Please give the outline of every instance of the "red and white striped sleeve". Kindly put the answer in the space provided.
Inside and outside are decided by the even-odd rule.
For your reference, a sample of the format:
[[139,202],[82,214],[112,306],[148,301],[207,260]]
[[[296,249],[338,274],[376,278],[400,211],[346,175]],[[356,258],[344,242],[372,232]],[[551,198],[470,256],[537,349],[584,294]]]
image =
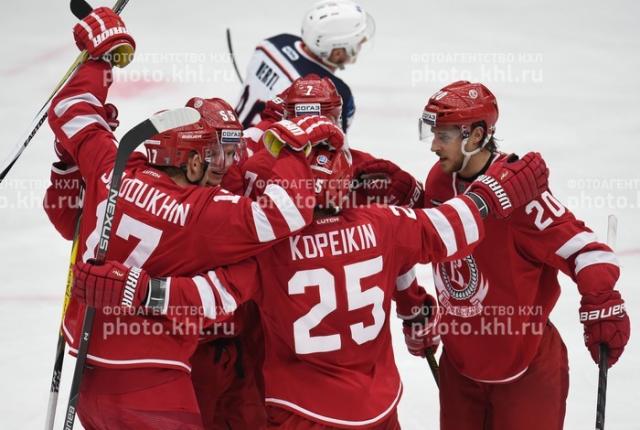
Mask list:
[[178,322],[191,321],[196,317],[206,326],[212,323],[226,320],[232,317],[238,306],[250,299],[258,288],[258,265],[254,259],[248,259],[240,263],[202,273],[192,277],[172,277],[166,278],[165,296],[159,299],[163,303],[161,314]]
[[396,246],[403,249],[401,255],[404,261],[426,263],[458,259],[470,254],[475,247],[484,236],[484,226],[478,208],[472,200],[464,195],[449,200],[437,208],[423,209],[413,209],[390,206],[388,210]]
[[116,151],[116,141],[106,120],[107,115],[104,105],[111,79],[111,67],[104,61],[90,60],[83,64],[56,96],[52,101],[48,114],[48,120],[52,130],[63,150],[70,155],[78,166],[83,177],[88,181],[111,169]]
[[399,319],[409,321],[420,315],[423,306],[427,297],[426,291],[418,284],[414,265],[411,269],[404,271],[396,278],[394,296],[393,296],[396,303],[396,312]]
[[[573,279],[582,295],[608,291],[613,289],[618,279],[620,270],[617,257],[610,247],[599,241],[596,235],[582,221],[577,219],[573,214],[547,191],[540,197],[514,214],[514,222],[517,246],[537,260],[561,271]],[[548,205],[553,205],[552,210]]]
[[276,184],[269,184],[260,198],[256,201],[220,190],[204,208],[203,212],[198,218],[197,227],[201,232],[203,252],[210,252],[212,267],[235,263],[255,255],[272,246],[275,242],[283,239],[300,230],[312,222],[313,216],[313,206],[306,197],[314,198],[308,194],[300,193]]

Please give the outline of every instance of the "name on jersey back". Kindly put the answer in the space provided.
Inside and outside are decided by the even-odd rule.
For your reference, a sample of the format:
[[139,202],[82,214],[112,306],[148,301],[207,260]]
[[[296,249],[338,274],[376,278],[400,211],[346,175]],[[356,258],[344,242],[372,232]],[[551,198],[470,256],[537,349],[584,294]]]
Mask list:
[[337,256],[373,248],[377,246],[377,239],[372,225],[368,223],[364,224],[311,234],[302,234],[289,237],[289,242],[291,253],[291,257],[293,261],[316,258],[321,258],[326,255]]

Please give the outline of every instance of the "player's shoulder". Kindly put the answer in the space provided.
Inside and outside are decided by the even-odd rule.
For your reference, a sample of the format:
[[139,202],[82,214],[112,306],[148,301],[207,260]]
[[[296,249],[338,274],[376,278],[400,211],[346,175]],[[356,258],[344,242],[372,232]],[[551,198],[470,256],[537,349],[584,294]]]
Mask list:
[[364,151],[359,150],[352,148],[350,148],[352,159],[352,164],[354,168],[355,168],[364,163],[371,161],[376,160],[376,157],[369,153]]
[[287,46],[291,46],[302,39],[299,36],[287,33],[282,33],[265,39],[265,42],[272,44],[275,48],[281,49]]
[[367,206],[362,206],[341,210],[340,216],[345,222],[352,223],[371,223],[377,226],[383,226],[388,223],[389,218],[393,217],[395,212],[397,212],[399,208],[392,206],[374,204]]

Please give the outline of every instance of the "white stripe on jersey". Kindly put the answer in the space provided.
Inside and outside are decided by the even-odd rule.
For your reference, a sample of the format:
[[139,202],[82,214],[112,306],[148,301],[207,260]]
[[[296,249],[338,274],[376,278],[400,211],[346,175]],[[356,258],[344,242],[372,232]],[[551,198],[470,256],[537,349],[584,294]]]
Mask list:
[[442,212],[437,209],[422,209],[434,226],[443,243],[444,243],[447,250],[447,257],[456,253],[458,249],[457,248],[455,233],[453,228]]
[[[191,367],[182,362],[173,360],[157,359],[140,359],[118,360],[108,359],[89,354],[87,354],[87,359],[97,362],[106,364],[126,366],[126,365],[147,364],[156,364],[167,365],[184,368],[187,372],[191,373]],[[78,350],[70,346],[69,351],[77,355]],[[141,366],[144,367],[151,367],[149,366]]]
[[[99,362],[107,364],[123,365],[138,364],[161,364],[174,366],[184,368],[187,372],[191,372],[191,367],[180,361],[160,359],[142,359],[120,360],[107,359],[93,355],[87,353],[87,358],[96,362]],[[76,341],[75,340],[63,322],[62,326],[68,341],[72,344]],[[77,355],[78,350],[69,345],[69,351]]]
[[252,202],[251,205],[254,223],[258,237],[260,242],[268,242],[274,240],[276,236],[270,223],[266,215],[260,206],[257,202]]
[[92,124],[96,123],[102,126],[106,130],[110,132],[109,126],[101,116],[97,114],[93,114],[89,115],[82,115],[74,117],[62,126],[61,128],[68,138],[72,138],[74,136],[83,129],[88,126]]
[[467,243],[468,244],[472,244],[479,240],[479,230],[475,219],[471,211],[465,202],[460,199],[462,198],[455,198],[446,202],[445,204],[454,208],[458,214],[462,222]]
[[591,243],[597,242],[597,238],[594,233],[585,231],[575,235],[561,246],[555,253],[557,255],[562,258],[567,259],[572,255],[584,248],[587,245]]
[[410,287],[413,282],[416,278],[415,267],[417,266],[413,266],[410,270],[396,278],[396,289],[399,291],[403,291]]
[[589,251],[578,255],[575,260],[575,276],[583,269],[591,265],[600,264],[611,264],[616,266],[620,266],[619,265],[617,258],[613,252],[605,251]]
[[388,407],[388,408],[375,417],[366,420],[358,421],[352,421],[329,417],[318,414],[308,410],[296,404],[286,400],[274,398],[265,398],[265,402],[282,405],[299,412],[304,416],[311,417],[322,422],[347,426],[359,427],[375,423],[383,419],[396,407],[402,392],[402,384],[400,381],[396,397]]
[[54,112],[57,117],[61,116],[72,106],[78,103],[85,102],[98,107],[103,107],[102,103],[91,93],[84,93],[72,96],[59,101],[54,108]]
[[215,319],[217,315],[216,302],[211,286],[203,276],[197,276],[192,278],[197,288],[201,301],[204,313],[204,316],[210,319]]
[[218,278],[216,273],[212,270],[207,273],[207,275],[214,285],[219,294],[222,301],[222,306],[225,313],[230,314],[236,310],[238,305],[236,301],[233,297],[224,286]]
[[291,232],[294,232],[304,227],[306,224],[298,209],[291,198],[283,188],[275,184],[269,184],[265,189],[264,194],[269,196],[284,218]]

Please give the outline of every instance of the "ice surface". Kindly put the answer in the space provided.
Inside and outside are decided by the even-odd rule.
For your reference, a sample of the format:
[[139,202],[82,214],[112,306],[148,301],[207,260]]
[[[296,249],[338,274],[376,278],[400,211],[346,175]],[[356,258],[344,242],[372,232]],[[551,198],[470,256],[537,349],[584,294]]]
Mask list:
[[[636,79],[640,64],[639,3],[629,0],[605,3],[587,0],[521,2],[507,1],[375,1],[363,2],[378,22],[375,40],[363,52],[357,64],[340,73],[353,89],[358,111],[349,137],[352,146],[394,160],[422,180],[434,158],[417,139],[416,121],[428,96],[446,83],[463,78],[485,81],[499,98],[501,116],[497,128],[503,150],[521,153],[534,149],[543,153],[550,167],[553,193],[605,239],[607,214],[614,213],[619,217],[618,245],[623,270],[620,284],[636,331],[640,304],[638,281],[640,179],[635,168],[639,160],[635,148],[640,130],[640,80]],[[0,413],[3,428],[39,428],[43,425],[70,245],[56,235],[39,206],[54,156],[51,146],[52,135],[45,125],[0,188],[0,276],[3,281],[0,290]],[[308,1],[248,2],[132,0],[123,14],[138,43],[138,59],[120,75],[111,98],[120,108],[120,134],[159,109],[181,106],[191,96],[220,96],[234,103],[240,88],[226,55],[225,26],[232,27],[236,54],[242,70],[259,39],[281,32],[296,32]],[[5,156],[24,132],[42,102],[77,54],[70,30],[75,21],[64,2],[36,1],[11,3],[0,16],[0,78],[0,159]],[[578,295],[574,284],[562,276],[563,293],[552,316],[567,345],[570,354],[571,382],[566,421],[566,429],[594,428],[597,371],[582,343],[581,327],[577,319]],[[393,343],[406,388],[399,408],[403,429],[437,428],[438,412],[437,395],[425,361],[408,356],[398,335]],[[634,335],[620,363],[610,371],[607,410],[607,429],[638,429],[636,393],[640,352]],[[64,410],[74,359],[66,358],[59,410]],[[429,290],[433,290],[428,268],[422,268],[421,278]],[[170,52],[177,57],[154,62],[154,55]],[[197,61],[185,61],[184,54],[195,54]],[[174,82],[156,82],[168,78]]]

